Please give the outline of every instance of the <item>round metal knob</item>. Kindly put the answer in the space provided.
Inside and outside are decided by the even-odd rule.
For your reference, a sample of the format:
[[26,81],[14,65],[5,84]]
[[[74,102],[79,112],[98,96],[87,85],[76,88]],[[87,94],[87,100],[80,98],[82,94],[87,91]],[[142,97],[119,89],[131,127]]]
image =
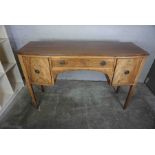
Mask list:
[[65,60],[61,60],[59,63],[62,65],[66,64],[65,63]]
[[37,69],[35,69],[35,73],[39,74],[41,72]]
[[106,65],[106,61],[102,61],[100,64],[101,66],[105,66]]
[[123,73],[126,75],[130,73],[130,72],[131,71],[127,70]]

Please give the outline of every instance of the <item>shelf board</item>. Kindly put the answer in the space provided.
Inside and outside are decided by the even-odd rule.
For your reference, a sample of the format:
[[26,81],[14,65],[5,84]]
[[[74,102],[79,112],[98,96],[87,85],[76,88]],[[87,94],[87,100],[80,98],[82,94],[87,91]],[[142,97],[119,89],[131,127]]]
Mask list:
[[16,65],[16,61],[14,57],[14,55],[12,49],[10,45],[10,42],[6,32],[5,27],[0,25],[0,117],[2,113],[8,109],[13,105],[13,101],[14,99],[22,88],[23,87],[23,83],[18,83],[23,80],[20,78],[20,74],[18,70],[18,66]]
[[1,103],[0,101],[0,105],[3,109],[3,106],[12,98],[10,97],[14,94],[12,94],[2,93],[4,94],[0,94],[1,101],[0,99]]
[[1,117],[2,113],[13,106],[13,102],[14,98],[15,98],[22,88],[23,87],[23,83],[19,82],[20,83],[17,83],[13,94],[5,94],[7,93],[0,94],[0,115]]
[[2,72],[0,72],[0,78],[5,74]]
[[19,90],[24,86],[22,82],[17,82],[15,83],[14,92],[20,91]]
[[15,83],[11,82],[11,85],[14,92],[18,91],[18,90],[24,86],[23,83],[19,82],[13,82]]
[[6,73],[8,71],[15,66],[15,63],[2,63],[4,70]]
[[6,41],[8,40],[5,38],[0,38],[0,44],[5,42]]

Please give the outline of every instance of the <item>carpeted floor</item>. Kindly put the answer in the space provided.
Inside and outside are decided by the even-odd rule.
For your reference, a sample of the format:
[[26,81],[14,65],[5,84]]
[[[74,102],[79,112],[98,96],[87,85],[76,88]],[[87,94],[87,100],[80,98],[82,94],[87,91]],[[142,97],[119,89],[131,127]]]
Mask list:
[[127,109],[128,110],[123,110],[122,107],[126,95],[126,89],[121,88],[119,93],[115,94],[112,88],[105,82],[81,81],[76,81],[58,80],[55,86],[51,87],[45,87],[45,92],[43,93],[41,92],[40,87],[36,87],[35,91],[39,99],[40,107],[38,110],[34,109],[31,105],[31,98],[28,93],[27,88],[24,87],[20,92],[15,99],[12,107],[6,112],[1,117],[0,124],[0,128],[7,128],[11,129],[13,128],[22,129],[20,128],[29,129],[93,129],[128,129],[155,128],[155,97],[148,89],[144,84],[138,84],[136,93],[134,97],[132,98],[131,103]]

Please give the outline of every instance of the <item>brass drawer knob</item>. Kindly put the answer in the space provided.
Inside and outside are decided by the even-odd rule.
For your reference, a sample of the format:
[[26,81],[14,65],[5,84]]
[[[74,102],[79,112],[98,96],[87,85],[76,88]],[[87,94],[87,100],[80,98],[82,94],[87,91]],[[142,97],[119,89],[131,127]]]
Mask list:
[[105,66],[106,65],[106,61],[102,61],[100,64],[101,66]]
[[37,69],[35,69],[35,73],[39,74],[41,72]]
[[61,65],[65,65],[65,60],[60,60],[59,64]]
[[127,75],[131,72],[128,70],[127,70],[123,72],[125,73],[123,74]]

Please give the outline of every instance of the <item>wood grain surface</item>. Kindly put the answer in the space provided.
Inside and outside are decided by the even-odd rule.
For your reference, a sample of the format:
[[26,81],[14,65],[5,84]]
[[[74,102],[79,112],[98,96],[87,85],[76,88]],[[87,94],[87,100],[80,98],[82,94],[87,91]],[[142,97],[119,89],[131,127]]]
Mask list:
[[129,85],[134,84],[134,83],[136,76],[138,73],[139,66],[141,62],[141,59],[139,58],[124,58],[122,59],[118,59],[117,62],[115,71],[112,84],[115,85]]
[[52,82],[50,71],[50,67],[48,58],[44,57],[24,57],[23,60],[24,58],[25,65],[27,69],[27,71],[30,81],[32,84],[47,85],[51,84]]
[[37,55],[56,56],[113,56],[118,57],[123,56],[121,57],[130,56],[137,56],[148,55],[148,53],[144,50],[137,46],[132,43],[128,42],[122,42],[94,41],[61,41],[45,42],[41,41],[39,42],[31,42],[27,44],[22,48],[19,50],[19,54],[25,55]]
[[73,57],[62,57],[58,56],[60,57],[52,57],[52,61],[53,67],[76,67],[74,68],[79,67],[91,67],[95,68],[93,67],[106,68],[113,68],[114,66],[114,60],[116,59],[112,58],[106,58],[102,57],[98,58],[92,57],[94,58],[88,58],[82,57],[84,58],[75,57],[71,56]]
[[148,53],[142,49],[132,43],[111,42],[95,41],[55,41],[53,42],[31,42],[26,45],[21,49],[19,51],[18,55],[23,71],[30,94],[32,96],[33,104],[36,108],[37,103],[35,95],[33,91],[32,84],[35,84],[43,86],[44,85],[54,85],[55,82],[59,73],[74,71],[78,70],[89,70],[101,72],[106,76],[108,83],[114,87],[121,88],[118,86],[126,85],[130,86],[130,88],[123,108],[126,109],[129,103],[129,100],[133,94],[136,83],[140,74]]

